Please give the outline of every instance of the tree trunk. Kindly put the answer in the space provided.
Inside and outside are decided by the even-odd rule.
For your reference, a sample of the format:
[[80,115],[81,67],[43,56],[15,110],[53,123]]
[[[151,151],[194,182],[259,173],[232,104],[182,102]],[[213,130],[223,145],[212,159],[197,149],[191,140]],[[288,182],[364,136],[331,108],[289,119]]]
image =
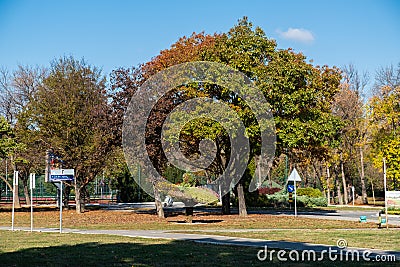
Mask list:
[[165,218],[165,216],[162,203],[159,192],[156,186],[155,182],[153,182],[153,186],[155,202],[156,211],[159,217],[161,218]]
[[327,177],[326,181],[327,185],[327,204],[329,205],[331,204],[330,201],[331,196],[330,191],[330,175],[329,166],[327,166],[326,169]]
[[79,186],[76,182],[75,184],[75,194],[76,212],[79,214],[84,212],[85,211],[84,200],[82,197],[82,188],[84,187]]
[[70,187],[69,185],[65,185],[64,194],[64,199],[63,201],[64,209],[69,209],[69,199],[70,193],[71,189],[70,191]]
[[9,189],[12,193],[13,190],[12,185],[6,180],[7,179],[2,176],[0,176],[0,179],[4,181],[6,183],[6,187],[7,185]]
[[31,203],[30,194],[28,186],[28,182],[29,180],[24,177],[22,178],[24,179],[21,179],[23,187],[24,197],[25,195],[25,201],[26,205],[29,205],[30,207]]
[[224,195],[222,197],[222,214],[228,215],[229,213],[230,215],[230,191],[228,192]]
[[30,195],[28,187],[24,182],[23,184],[23,188],[25,199],[26,205],[29,205],[30,207],[31,203]]
[[364,163],[363,150],[361,146],[360,148],[360,165],[361,163],[360,170],[361,170],[360,177],[361,181],[362,197],[363,204],[368,204],[367,195],[365,179],[364,170]]
[[[270,188],[272,188],[273,184],[272,183],[272,176],[269,170],[268,175],[269,183]],[[269,169],[270,171],[272,166],[269,166]],[[260,188],[262,186],[260,183]],[[272,161],[271,164],[272,165]]]
[[348,203],[348,196],[347,185],[345,176],[344,167],[343,156],[341,151],[340,156],[341,173],[343,186],[344,192],[343,190],[344,198],[344,204],[347,205]]
[[162,203],[160,200],[155,199],[155,204],[157,213],[160,218],[165,218],[165,215],[163,210]]
[[374,185],[372,181],[371,180],[372,194],[374,207],[376,205],[375,196]]
[[312,164],[313,174],[313,188],[317,188],[317,174],[316,169],[314,163]]
[[337,194],[339,205],[343,205],[343,200],[341,190],[341,186],[339,180],[337,168],[336,164],[335,166],[335,185],[336,183]]
[[239,182],[237,186],[238,201],[239,209],[239,215],[243,217],[247,216],[247,211],[246,207],[244,194],[243,185]]
[[15,208],[21,208],[21,206],[19,196],[19,190],[18,186],[16,186],[14,187],[15,193]]

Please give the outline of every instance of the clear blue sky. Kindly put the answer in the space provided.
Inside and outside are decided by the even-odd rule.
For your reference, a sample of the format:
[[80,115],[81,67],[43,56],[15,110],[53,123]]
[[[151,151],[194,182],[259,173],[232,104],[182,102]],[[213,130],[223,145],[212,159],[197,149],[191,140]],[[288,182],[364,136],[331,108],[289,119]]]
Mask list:
[[400,1],[371,0],[331,1],[207,1],[74,1],[41,1],[12,1],[0,0],[0,65],[12,70],[19,64],[47,66],[52,59],[65,55],[72,55],[78,58],[84,57],[89,63],[100,66],[106,74],[120,66],[133,66],[147,61],[158,54],[160,50],[167,48],[181,36],[203,31],[207,33],[226,32],[243,16],[247,16],[254,24],[264,29],[268,37],[276,39],[279,48],[292,47],[295,51],[302,52],[316,64],[341,67],[352,62],[361,71],[368,70],[373,77],[377,68],[391,64],[397,65],[400,61]]

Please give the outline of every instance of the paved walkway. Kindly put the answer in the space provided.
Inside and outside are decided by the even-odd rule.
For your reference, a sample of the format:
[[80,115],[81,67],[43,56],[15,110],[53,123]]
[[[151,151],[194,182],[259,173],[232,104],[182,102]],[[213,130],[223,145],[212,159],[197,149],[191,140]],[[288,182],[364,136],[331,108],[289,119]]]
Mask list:
[[[339,214],[335,215],[336,214],[321,215],[317,213],[308,212],[310,213],[302,212],[298,213],[298,216],[301,217],[307,218],[335,220],[355,221],[358,222],[359,220],[360,214],[354,214],[354,213],[348,211],[344,211]],[[378,223],[378,214],[377,212],[369,211],[371,212],[366,212],[360,213],[363,215],[367,216],[367,221],[369,222]],[[400,217],[397,215],[388,215],[388,221],[390,225],[400,226]],[[385,215],[383,215],[382,218],[385,218]]]
[[[269,248],[301,251],[308,250],[312,250],[316,252],[328,251],[332,251],[332,255],[336,253],[332,250],[337,250],[339,255],[341,248],[318,244],[314,244],[301,242],[281,241],[266,240],[247,238],[221,236],[206,234],[194,234],[182,233],[160,230],[85,230],[64,228],[62,233],[89,234],[101,234],[122,236],[159,239],[168,239],[184,241],[190,241],[200,243],[223,245],[229,245],[255,247],[262,249],[264,249],[266,245]],[[358,248],[347,248],[342,250],[343,256],[348,251],[358,250],[361,260],[363,253],[369,252],[368,256],[371,260],[378,255],[393,255],[396,257],[396,261],[400,261],[400,251],[392,251]],[[60,229],[52,228],[35,228],[34,232],[47,232],[58,233]],[[246,231],[243,229],[233,229],[229,230],[224,230],[224,232],[231,232]],[[30,228],[19,227],[14,230],[26,231],[30,231]],[[0,230],[11,230],[10,227],[0,227]]]

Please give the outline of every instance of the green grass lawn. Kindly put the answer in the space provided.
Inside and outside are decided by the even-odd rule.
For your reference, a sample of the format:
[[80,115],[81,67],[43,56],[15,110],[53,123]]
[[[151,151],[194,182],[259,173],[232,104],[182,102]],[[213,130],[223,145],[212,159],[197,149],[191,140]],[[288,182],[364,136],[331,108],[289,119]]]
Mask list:
[[[275,255],[272,262],[268,259],[262,262],[257,259],[257,253],[262,248],[248,247],[226,246],[167,240],[133,238],[125,237],[101,235],[66,234],[0,231],[0,266],[131,266],[266,266],[270,265],[303,266],[377,266],[377,264],[369,262],[333,262],[328,259],[317,262],[279,262]],[[381,266],[396,266],[387,263]]]
[[211,260],[221,266],[227,266],[231,263],[250,266],[257,263],[256,255],[257,249],[206,245],[189,242],[181,242],[168,240],[146,239],[100,235],[40,233],[0,231],[1,242],[0,247],[0,266],[176,266],[195,265],[206,266]]
[[[0,231],[0,266],[158,266],[266,266],[269,262],[259,262],[256,257],[259,248],[237,247],[200,244],[196,243],[166,240],[144,239],[102,235],[91,235],[35,233]],[[63,211],[63,228],[93,229],[138,229],[147,230],[151,229],[177,231],[209,231],[202,234],[216,234],[272,240],[282,240],[335,245],[338,239],[346,239],[350,247],[374,248],[389,250],[400,250],[399,229],[377,229],[376,223],[370,222],[362,224],[356,221],[344,221],[262,214],[253,214],[246,217],[241,217],[237,215],[224,215],[213,213],[195,213],[193,220],[203,221],[207,223],[193,224],[184,223],[187,218],[180,213],[169,213],[165,219],[158,218],[155,214],[146,212],[142,213],[123,211],[91,210],[83,214],[76,214],[73,210]],[[47,227],[58,228],[59,211],[35,211],[34,216],[34,227]],[[30,227],[30,212],[18,211],[15,215],[15,227]],[[11,213],[3,210],[0,214],[0,226],[11,226]],[[334,263],[326,260],[317,264],[321,266],[360,266],[360,263]],[[246,232],[217,232],[227,229],[242,229]],[[310,263],[302,262],[299,266],[306,266]],[[275,265],[281,263],[275,259]],[[253,232],[247,231],[252,228]],[[373,264],[366,266],[377,266]]]
[[342,229],[314,229],[310,230],[306,229],[297,229],[295,230],[289,229],[287,230],[276,230],[237,232],[225,232],[208,230],[202,231],[184,231],[184,233],[209,234],[216,235],[261,239],[270,240],[280,240],[311,243],[328,245],[335,246],[338,239],[345,239],[349,247],[376,249],[385,250],[400,251],[400,229],[375,229],[377,230],[369,229],[348,230]]

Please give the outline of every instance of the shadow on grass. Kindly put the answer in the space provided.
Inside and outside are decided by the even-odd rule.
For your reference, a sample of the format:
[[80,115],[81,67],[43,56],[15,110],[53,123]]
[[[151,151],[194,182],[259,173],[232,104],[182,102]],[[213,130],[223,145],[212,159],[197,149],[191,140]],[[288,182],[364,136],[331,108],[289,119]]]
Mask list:
[[136,242],[134,243],[115,243],[111,244],[85,243],[74,245],[69,245],[55,246],[43,248],[31,248],[19,250],[14,252],[0,253],[0,266],[229,266],[233,265],[242,266],[257,266],[266,265],[260,263],[256,258],[257,249],[225,246],[220,246],[200,244],[191,242],[173,241],[164,244],[153,244]]
[[192,242],[172,241],[167,243],[157,244],[143,242],[127,243],[118,243],[100,244],[96,242],[83,243],[75,245],[66,245],[36,248],[32,248],[22,249],[14,252],[0,253],[0,266],[116,266],[266,266],[270,265],[301,266],[387,266],[396,266],[395,264],[387,263],[380,265],[375,262],[333,262],[327,259],[321,262],[280,262],[275,255],[272,261],[269,258],[264,261],[257,260],[257,254],[260,248],[201,244]]
[[[56,211],[59,209],[55,206],[48,207],[34,206],[34,210],[37,211],[43,212],[48,211]],[[30,212],[30,206],[23,206],[19,208],[15,208],[15,212]],[[12,207],[11,206],[7,206],[5,207],[0,207],[0,212],[8,213],[12,211]]]

